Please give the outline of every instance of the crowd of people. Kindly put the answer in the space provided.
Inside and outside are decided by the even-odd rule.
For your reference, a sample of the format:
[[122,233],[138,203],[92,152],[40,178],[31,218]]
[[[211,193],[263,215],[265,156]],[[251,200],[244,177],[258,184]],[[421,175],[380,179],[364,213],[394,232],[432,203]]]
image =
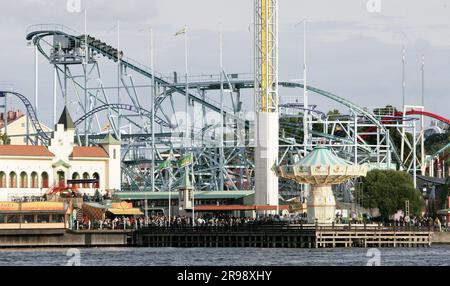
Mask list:
[[72,228],[77,230],[98,229],[107,229],[111,230],[126,229],[137,229],[145,227],[189,227],[193,226],[200,227],[229,227],[238,226],[263,225],[292,222],[290,223],[299,223],[299,220],[291,220],[285,216],[273,215],[265,216],[256,218],[248,217],[237,217],[226,215],[220,215],[214,216],[210,215],[200,216],[195,218],[194,223],[191,216],[172,216],[170,217],[162,215],[152,215],[146,219],[142,217],[125,216],[112,218],[107,218],[103,220],[91,220],[86,217],[80,221],[75,220],[72,225]]
[[132,216],[128,217],[122,216],[124,217],[106,218],[102,220],[95,219],[97,220],[91,220],[85,217],[81,220],[74,220],[72,224],[72,229],[77,230],[117,230],[132,229],[136,229],[144,227],[145,221],[143,217],[135,218]]
[[411,216],[413,217],[408,216],[400,217],[398,220],[394,220],[390,222],[391,225],[400,226],[409,226],[422,227],[420,226],[427,227],[431,227],[431,226],[442,232],[442,231],[447,232],[449,229],[449,223],[447,220],[446,216],[443,217],[443,221],[441,223],[441,221],[438,217],[434,218],[425,214],[424,216]]
[[[193,222],[192,216],[173,216],[169,217],[164,215],[150,215],[147,219],[142,216],[138,217],[128,216],[117,216],[113,218],[107,218],[103,220],[91,220],[85,217],[82,221],[73,221],[72,226],[73,229],[107,229],[111,230],[126,229],[139,229],[145,227],[170,227],[174,228],[195,226],[198,227],[229,227],[250,226],[263,225],[286,224],[307,224],[307,218],[305,214],[292,216],[269,215],[256,217],[238,217],[222,214],[210,215],[197,216]],[[440,231],[449,231],[449,223],[445,218],[442,223],[438,218],[434,219],[428,216],[416,217],[404,216],[397,220],[393,220],[383,224],[387,226],[412,227],[433,227]],[[337,215],[335,224],[346,223],[356,224],[365,223],[372,223],[368,220],[361,221],[350,219],[344,222]]]

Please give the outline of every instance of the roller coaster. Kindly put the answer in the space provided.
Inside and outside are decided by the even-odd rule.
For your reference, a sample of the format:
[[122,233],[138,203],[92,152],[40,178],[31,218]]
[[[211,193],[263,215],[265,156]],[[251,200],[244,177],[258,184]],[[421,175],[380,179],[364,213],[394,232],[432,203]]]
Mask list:
[[[181,180],[182,172],[172,157],[179,158],[185,149],[193,154],[193,162],[190,166],[196,190],[250,190],[254,188],[254,123],[251,112],[246,111],[247,107],[242,100],[242,91],[254,89],[255,81],[246,74],[231,74],[221,71],[222,76],[216,74],[200,77],[189,77],[189,89],[186,93],[186,82],[178,78],[165,76],[140,63],[125,56],[123,52],[95,37],[82,34],[62,25],[32,25],[27,31],[26,37],[54,68],[56,88],[65,102],[75,102],[67,106],[75,117],[76,132],[79,144],[94,144],[108,131],[122,142],[122,172],[123,190],[150,190],[153,176],[156,191],[167,191]],[[394,169],[399,168],[416,174],[426,162],[416,153],[415,142],[407,142],[409,156],[402,156],[392,138],[392,131],[401,134],[402,129],[415,135],[417,127],[414,115],[429,116],[449,124],[449,120],[431,113],[411,111],[404,114],[376,114],[347,100],[343,97],[308,85],[307,90],[339,104],[350,111],[345,115],[333,116],[317,110],[315,106],[304,107],[302,103],[290,101],[280,104],[280,139],[279,162],[296,161],[318,144],[330,146],[342,158],[360,164],[367,164],[372,168]],[[49,144],[49,135],[43,131],[32,105],[25,96],[18,93],[11,93],[18,97],[25,106],[39,140],[29,140],[31,144]],[[280,181],[280,195],[285,196],[296,194],[303,188],[286,181]],[[294,89],[295,93],[305,88],[304,84],[282,81],[278,85],[284,89]],[[189,132],[183,129],[181,110],[190,110],[191,126]],[[172,161],[172,172],[167,172],[157,167],[169,157]],[[212,98],[220,96],[229,97],[232,105],[225,105]],[[151,87],[155,92],[152,109],[148,104]],[[303,129],[302,119],[306,111],[308,132]],[[310,134],[306,145],[297,138],[302,135]],[[117,74],[105,67],[112,64],[117,65]],[[117,82],[117,85],[105,86],[103,82]],[[183,143],[187,134],[189,145]],[[104,121],[109,127],[105,132]],[[7,92],[0,92],[3,98]]]

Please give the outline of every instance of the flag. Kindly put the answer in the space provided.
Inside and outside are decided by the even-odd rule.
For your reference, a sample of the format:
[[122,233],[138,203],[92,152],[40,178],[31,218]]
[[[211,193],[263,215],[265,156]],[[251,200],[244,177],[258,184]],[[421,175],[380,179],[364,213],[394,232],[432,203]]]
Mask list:
[[186,27],[183,28],[177,32],[176,32],[174,36],[176,36],[181,35],[186,33],[187,31]]
[[167,159],[161,163],[158,167],[158,171],[160,171],[164,170],[169,169],[171,165],[170,162],[169,158]]
[[192,164],[193,162],[193,158],[191,154],[189,154],[184,156],[179,160],[178,165],[180,168],[185,167]]
[[108,123],[106,123],[102,130],[102,131],[106,131],[110,129],[110,124]]

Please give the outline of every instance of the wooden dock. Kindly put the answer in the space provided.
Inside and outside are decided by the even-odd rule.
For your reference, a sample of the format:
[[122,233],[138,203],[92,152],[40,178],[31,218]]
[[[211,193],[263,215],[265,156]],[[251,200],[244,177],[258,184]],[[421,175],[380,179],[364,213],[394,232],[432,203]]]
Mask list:
[[340,247],[418,247],[431,246],[433,235],[433,231],[428,227],[421,228],[417,227],[360,227],[319,227],[316,229],[315,248]]
[[431,246],[433,231],[430,227],[388,227],[373,225],[347,225],[325,226],[303,225],[253,225],[251,226],[216,227],[152,227],[144,228],[135,232],[133,240],[136,246],[161,247],[246,247],[269,248],[322,248],[345,247],[408,247]]

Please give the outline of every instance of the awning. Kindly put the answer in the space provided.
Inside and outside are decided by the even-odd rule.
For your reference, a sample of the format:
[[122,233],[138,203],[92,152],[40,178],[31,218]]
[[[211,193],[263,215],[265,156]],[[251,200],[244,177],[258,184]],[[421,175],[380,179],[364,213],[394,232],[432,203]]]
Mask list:
[[110,212],[115,215],[144,215],[140,210],[136,208],[124,209],[115,208],[111,208],[106,211]]
[[197,206],[194,206],[194,210],[197,211],[246,211],[267,210],[277,210],[282,210],[289,209],[289,206],[287,205],[274,206],[270,205],[217,205],[201,205]]

